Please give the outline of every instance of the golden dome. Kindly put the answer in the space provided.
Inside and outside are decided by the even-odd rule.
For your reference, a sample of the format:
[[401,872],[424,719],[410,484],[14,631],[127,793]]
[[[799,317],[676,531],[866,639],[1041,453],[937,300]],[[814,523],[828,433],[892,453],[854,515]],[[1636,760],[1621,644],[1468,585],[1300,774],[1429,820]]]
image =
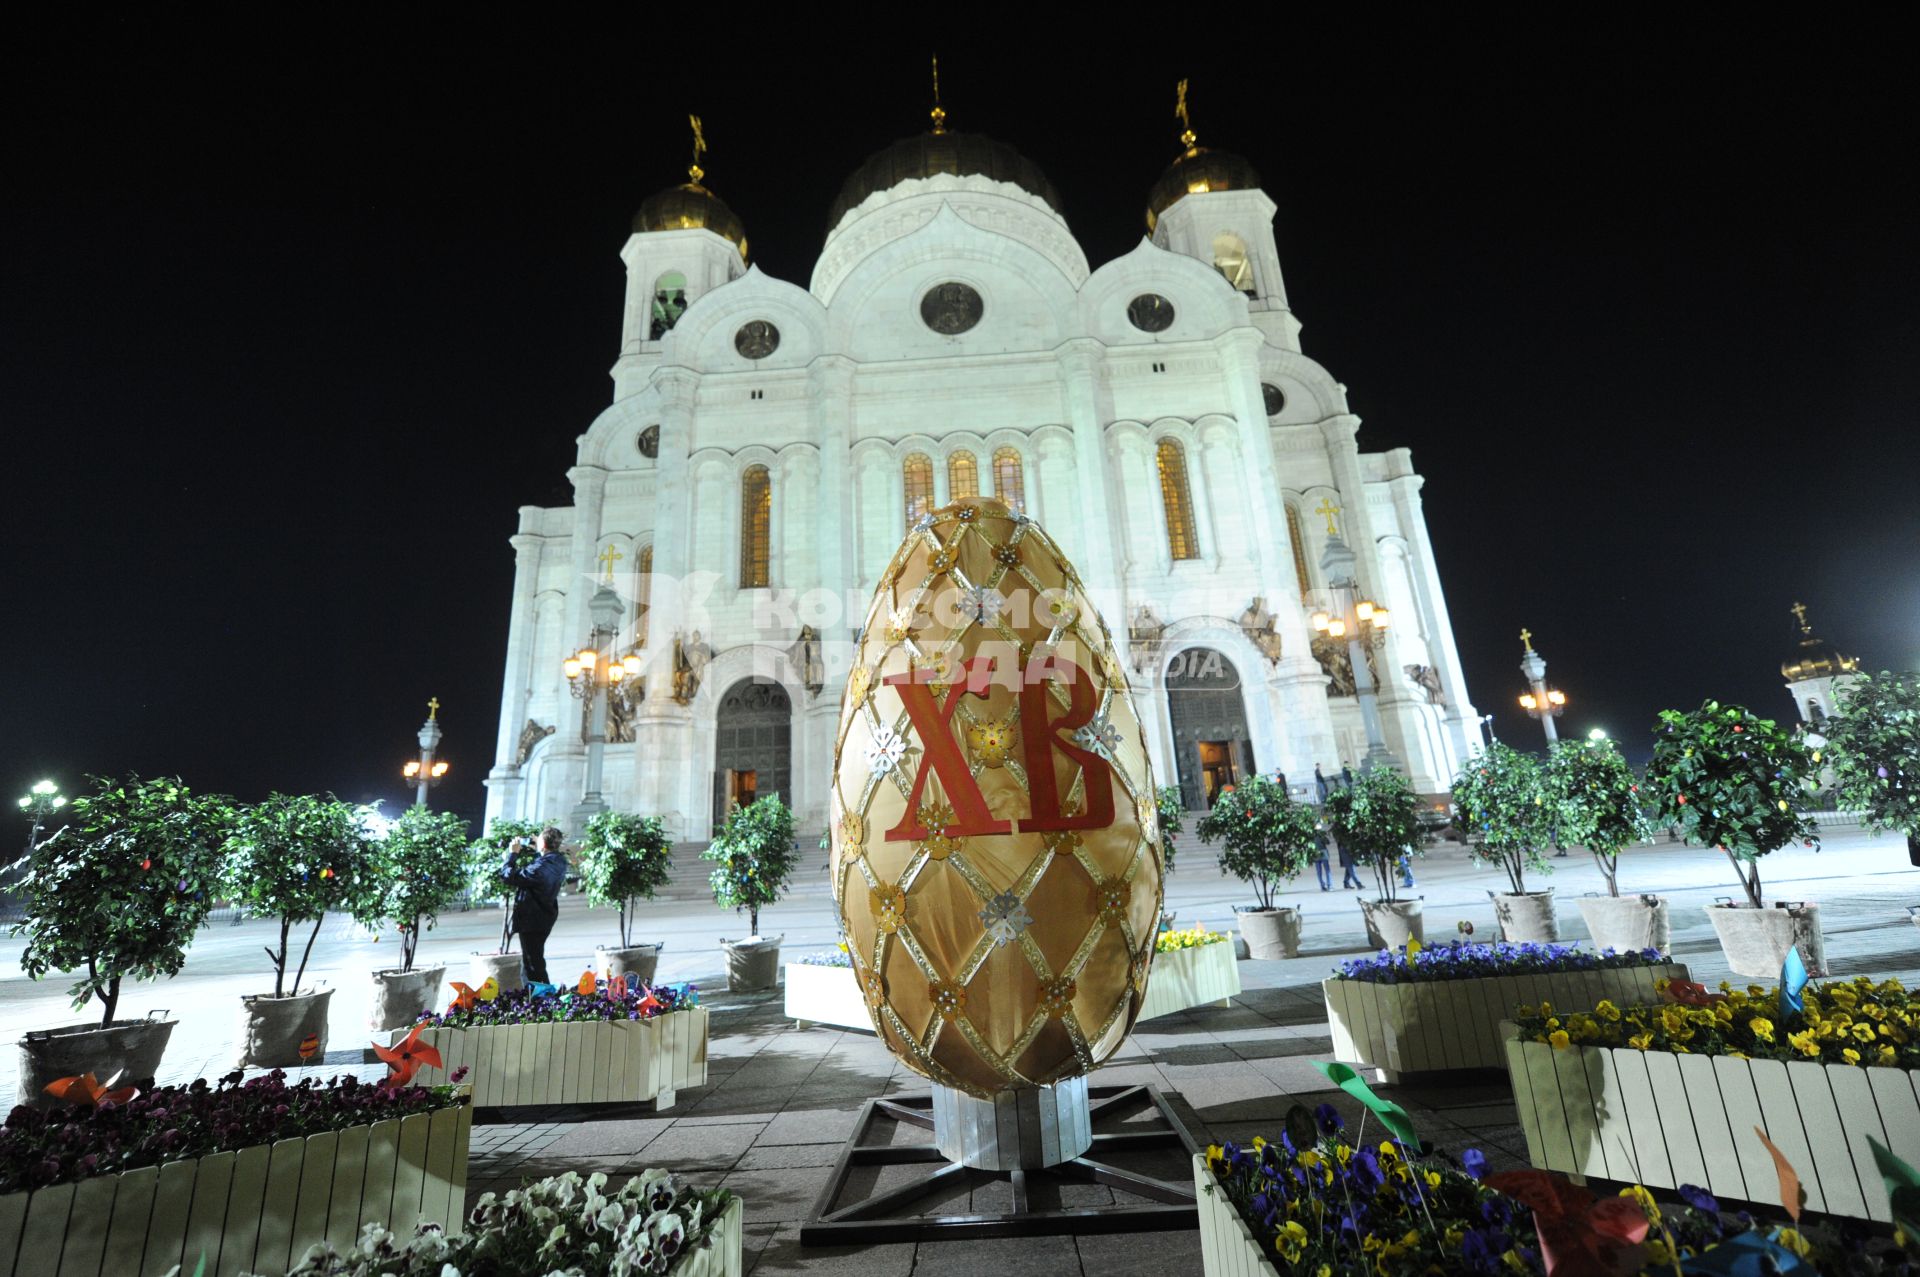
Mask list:
[[1857,672],[1858,658],[1845,655],[1831,644],[1813,634],[1804,605],[1796,603],[1793,609],[1800,637],[1793,651],[1781,666],[1782,675],[1790,683]]
[[1149,232],[1154,229],[1161,214],[1187,194],[1217,191],[1258,189],[1262,185],[1258,173],[1246,159],[1231,152],[1210,149],[1190,144],[1187,150],[1175,160],[1156,182],[1150,193],[1146,219]]
[[945,174],[960,176],[976,175],[1016,185],[1045,201],[1056,212],[1064,216],[1057,193],[1036,164],[1008,145],[982,135],[944,130],[904,138],[871,155],[846,181],[831,208],[828,220],[828,234],[838,227],[845,215],[874,193],[887,190],[907,180]]
[[644,201],[633,220],[632,229],[637,233],[687,229],[706,229],[734,243],[744,260],[748,255],[748,245],[741,219],[719,198],[696,179],[658,192]]

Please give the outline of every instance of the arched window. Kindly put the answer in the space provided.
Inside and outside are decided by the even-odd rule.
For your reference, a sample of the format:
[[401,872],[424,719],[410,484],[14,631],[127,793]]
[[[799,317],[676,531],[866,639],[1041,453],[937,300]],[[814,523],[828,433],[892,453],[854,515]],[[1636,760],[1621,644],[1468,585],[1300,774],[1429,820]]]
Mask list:
[[1310,593],[1310,581],[1300,516],[1297,507],[1289,504],[1286,508],[1287,523],[1300,597],[1304,601]]
[[976,498],[980,495],[978,465],[973,453],[964,450],[955,452],[948,458],[948,484],[950,500]]
[[649,543],[638,551],[637,568],[635,626],[635,645],[643,647],[647,641],[648,619],[650,608],[650,588],[654,549]]
[[753,465],[745,471],[742,478],[741,537],[741,587],[746,589],[769,586],[771,503],[770,473],[765,465]]
[[650,308],[651,320],[648,339],[658,341],[675,325],[687,306],[685,276],[677,271],[668,271],[656,281]]
[[1236,290],[1248,294],[1256,292],[1251,257],[1244,241],[1230,232],[1223,232],[1213,237],[1212,248],[1215,267]]
[[1161,439],[1157,449],[1157,464],[1171,558],[1176,561],[1199,558],[1190,491],[1183,449],[1175,439]]
[[922,517],[933,510],[933,468],[931,459],[924,453],[909,454],[903,463],[903,478],[906,524],[910,528]]
[[992,463],[996,498],[1016,513],[1024,513],[1024,484],[1021,458],[1018,450],[1010,446],[997,449],[994,453]]

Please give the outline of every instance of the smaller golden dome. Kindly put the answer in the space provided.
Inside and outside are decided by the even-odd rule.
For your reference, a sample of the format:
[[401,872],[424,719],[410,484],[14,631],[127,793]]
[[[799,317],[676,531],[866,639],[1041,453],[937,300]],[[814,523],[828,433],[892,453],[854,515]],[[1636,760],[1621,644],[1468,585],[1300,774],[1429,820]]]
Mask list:
[[1859,663],[1857,657],[1844,655],[1831,644],[1813,634],[1804,605],[1796,603],[1793,609],[1800,638],[1794,649],[1781,666],[1782,675],[1790,683],[1857,672]]
[[1149,233],[1155,228],[1160,215],[1186,195],[1217,191],[1258,189],[1262,185],[1258,173],[1245,158],[1228,151],[1214,150],[1190,144],[1187,150],[1175,160],[1156,182],[1150,193],[1146,219]]
[[718,197],[695,179],[659,192],[645,200],[633,219],[632,228],[635,233],[643,233],[687,229],[706,229],[735,244],[743,260],[748,257],[748,244],[741,219]]

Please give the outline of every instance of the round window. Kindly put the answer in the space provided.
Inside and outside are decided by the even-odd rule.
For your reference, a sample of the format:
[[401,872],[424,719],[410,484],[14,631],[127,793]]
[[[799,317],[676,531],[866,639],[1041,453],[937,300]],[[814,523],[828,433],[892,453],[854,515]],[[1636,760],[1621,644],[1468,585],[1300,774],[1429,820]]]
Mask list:
[[656,424],[644,428],[638,439],[638,448],[643,456],[649,458],[657,458],[659,446],[660,426]]
[[1279,415],[1285,409],[1286,401],[1284,393],[1276,386],[1270,383],[1262,383],[1262,388],[1265,410],[1270,417]]
[[1174,322],[1175,312],[1173,304],[1161,295],[1149,293],[1136,296],[1127,306],[1127,316],[1132,325],[1143,332],[1158,333],[1167,330]]
[[762,320],[754,320],[745,324],[737,331],[734,344],[738,353],[749,360],[757,360],[765,358],[776,350],[780,341],[779,331],[772,323]]
[[969,285],[958,282],[947,282],[935,286],[926,293],[921,302],[920,313],[924,323],[935,332],[945,335],[957,335],[972,329],[979,321],[983,312],[983,301],[979,293]]

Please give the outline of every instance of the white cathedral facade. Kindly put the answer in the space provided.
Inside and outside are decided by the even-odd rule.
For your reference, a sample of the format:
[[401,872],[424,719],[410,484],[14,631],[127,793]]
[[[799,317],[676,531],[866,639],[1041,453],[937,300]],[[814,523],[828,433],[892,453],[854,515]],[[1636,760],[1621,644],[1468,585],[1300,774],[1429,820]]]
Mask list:
[[[702,173],[645,201],[622,252],[629,280],[612,403],[579,438],[571,506],[521,508],[496,760],[488,778],[488,818],[564,818],[579,809],[596,749],[607,806],[664,816],[678,838],[705,838],[730,804],[777,791],[806,830],[825,827],[835,726],[851,643],[879,574],[920,514],[954,500],[995,497],[1038,521],[1071,557],[1134,666],[1133,691],[1159,784],[1178,783],[1192,808],[1246,774],[1284,772],[1297,795],[1369,753],[1347,651],[1315,635],[1309,616],[1333,602],[1321,559],[1331,529],[1354,551],[1358,593],[1391,613],[1370,654],[1383,744],[1420,792],[1439,794],[1478,743],[1478,715],[1468,698],[1409,451],[1362,452],[1344,386],[1302,351],[1272,228],[1276,208],[1246,160],[1192,141],[1148,196],[1148,237],[1124,257],[1091,267],[1040,170],[1008,145],[941,127],[934,130],[878,151],[846,181],[808,284],[773,279],[751,266],[741,222],[701,181]],[[615,689],[601,734],[564,665],[594,631],[593,599],[604,585],[621,601],[607,655],[638,655],[641,673]]]

